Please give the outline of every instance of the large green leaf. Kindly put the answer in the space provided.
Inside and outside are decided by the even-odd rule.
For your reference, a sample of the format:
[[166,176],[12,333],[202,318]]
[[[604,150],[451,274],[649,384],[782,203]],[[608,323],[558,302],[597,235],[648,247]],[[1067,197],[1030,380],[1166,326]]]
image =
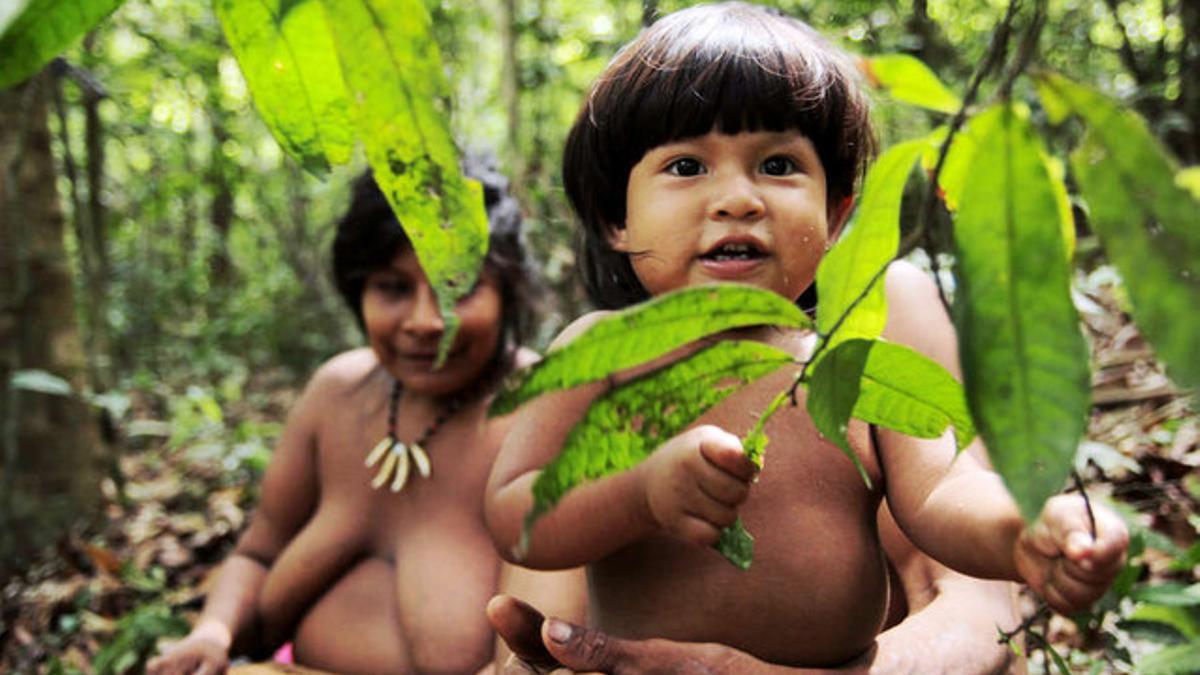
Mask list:
[[[533,487],[534,505],[526,519],[524,539],[537,518],[548,511],[571,489],[583,483],[631,468],[649,456],[657,447],[677,434],[704,412],[739,388],[794,361],[790,354],[761,343],[745,341],[722,341],[658,371],[652,372],[606,394],[595,401],[583,419],[570,432],[558,457],[542,469]],[[731,560],[742,566],[739,560],[748,561],[745,550],[735,548]],[[746,540],[730,533],[729,546],[742,546]]]
[[516,373],[506,383],[489,410],[492,415],[507,414],[525,401],[544,393],[602,379],[613,373],[646,362],[707,335],[733,328],[766,324],[793,327],[806,327],[812,322],[792,303],[775,293],[755,287],[735,284],[717,284],[686,288],[660,296],[613,314],[594,324],[563,348],[554,350],[530,369]]
[[855,339],[840,343],[826,354],[812,370],[808,383],[807,409],[818,431],[826,438],[836,444],[851,461],[868,487],[873,485],[855,450],[850,446],[847,435],[848,424],[860,393],[862,375],[869,355],[875,343],[873,340]]
[[12,0],[16,4],[5,9],[0,18],[0,89],[6,88],[25,80],[39,71],[42,67],[120,6],[124,0]]
[[963,449],[976,435],[962,385],[941,365],[907,346],[883,341],[876,341],[870,352],[863,370],[860,393],[853,410],[853,417],[916,437],[925,438],[939,438],[949,426],[954,426],[957,449]]
[[1194,641],[1186,644],[1167,647],[1139,659],[1137,663],[1137,672],[1143,675],[1192,675],[1200,671],[1200,641]]
[[229,44],[237,59],[261,116],[282,147],[305,168],[314,174],[323,175],[331,164],[342,164],[349,160],[355,141],[348,100],[332,36],[321,0],[215,0],[214,5]]
[[[830,340],[828,347],[854,337],[875,338],[881,333],[887,318],[887,309],[882,270],[895,258],[899,241],[899,214],[903,190],[916,159],[929,144],[922,139],[902,143],[892,147],[877,160],[868,173],[860,201],[848,229],[821,262],[816,274],[819,299],[817,314],[817,329]],[[831,335],[836,325],[836,335]]]
[[1070,273],[1066,258],[1054,188],[1048,175],[1043,151],[1028,122],[1011,105],[993,107],[972,121],[972,136],[977,145],[970,167],[954,229],[959,261],[960,287],[956,309],[969,407],[994,461],[1026,518],[1034,519],[1046,498],[1057,492],[1068,474],[1090,403],[1088,356],[1069,293]]
[[439,364],[445,357],[459,327],[454,305],[473,287],[487,248],[487,220],[480,183],[463,177],[449,125],[448,88],[438,48],[431,32],[431,21],[423,0],[323,0],[355,116],[357,129],[376,180],[413,244],[416,255],[435,290],[446,327],[439,350]]
[[949,114],[956,113],[961,106],[961,100],[943,84],[927,65],[911,55],[903,54],[888,54],[866,59],[866,68],[868,76],[873,84],[884,87],[893,98],[932,110]]
[[[963,188],[967,181],[977,145],[971,135],[971,127],[962,128],[953,140],[938,178],[940,195],[948,209],[955,213],[958,209]],[[1056,199],[1060,228],[1065,244],[1065,256],[1069,260],[1073,257],[1075,244],[1075,223],[1065,179],[1065,172],[1062,162],[1046,153],[1043,157]],[[936,150],[925,153],[924,166],[931,172],[936,161]],[[949,129],[942,126],[930,136],[940,143]]]
[[1044,75],[1038,80],[1043,99],[1057,101],[1087,121],[1088,134],[1072,156],[1072,166],[1089,209],[1090,221],[1102,240],[1106,252],[1123,277],[1131,299],[1135,321],[1168,366],[1171,376],[1185,387],[1200,387],[1200,360],[1194,357],[1195,336],[1200,329],[1196,308],[1200,306],[1200,229],[1195,225],[1200,203],[1178,184],[1175,163],[1138,116],[1100,94],[1056,75]]

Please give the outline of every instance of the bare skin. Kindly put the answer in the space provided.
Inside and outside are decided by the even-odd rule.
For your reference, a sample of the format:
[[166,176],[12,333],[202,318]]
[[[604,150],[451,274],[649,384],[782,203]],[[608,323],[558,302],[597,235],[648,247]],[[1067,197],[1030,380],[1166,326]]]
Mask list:
[[[432,294],[411,252],[399,254],[392,268],[371,277],[362,303],[371,346],[337,355],[316,372],[290,416],[262,484],[261,500],[252,522],[218,575],[194,632],[149,665],[152,674],[221,672],[226,668],[230,651],[264,656],[289,639],[298,665],[339,673],[474,673],[490,667],[494,636],[483,610],[497,586],[501,563],[482,522],[482,496],[489,470],[510,420],[486,418],[488,396],[482,395],[480,378],[495,353],[500,319],[498,290],[486,279],[475,294],[458,304],[462,327],[447,368],[435,372],[426,356],[443,330]],[[393,377],[403,384],[397,419],[397,437],[408,442],[418,438],[447,408],[447,399],[459,395],[466,401],[424,445],[433,466],[428,479],[413,474],[401,492],[370,488],[375,469],[364,466],[365,455],[385,436]],[[521,352],[518,363],[529,363],[533,353]]]
[[[1100,540],[1073,551],[1064,533],[1037,538],[1037,526],[1024,534],[1013,504],[996,477],[966,454],[955,460],[953,444],[947,437],[929,442],[883,431],[875,448],[865,425],[851,424],[850,443],[876,487],[869,491],[839,450],[818,435],[803,408],[785,409],[769,423],[768,469],[754,484],[737,439],[792,375],[783,371],[729,397],[631,471],[578,488],[537,523],[524,564],[544,569],[589,563],[589,612],[592,624],[613,637],[719,643],[776,665],[839,666],[868,654],[883,623],[887,594],[886,568],[875,522],[886,474],[890,509],[911,537],[927,551],[969,573],[1033,582],[1035,575],[1017,571],[1023,560],[1033,560],[1052,582],[1037,589],[1068,612],[1097,598],[1119,567],[1125,544],[1125,531],[1111,514],[1101,515]],[[552,395],[527,407],[506,441],[489,486],[488,522],[502,550],[509,551],[531,499],[528,492],[537,470],[560,446],[565,434],[604,385]],[[925,329],[908,334],[904,323],[890,322],[887,336],[947,362],[953,358],[953,331],[928,328],[946,316],[929,316],[931,283],[902,264],[888,274],[889,305],[897,316],[911,316]],[[758,539],[754,567],[739,573],[708,548],[718,530],[739,515]],[[801,336],[767,332],[758,336],[803,358],[812,345]],[[1052,522],[1070,522],[1076,504],[1059,501],[1048,506]]]

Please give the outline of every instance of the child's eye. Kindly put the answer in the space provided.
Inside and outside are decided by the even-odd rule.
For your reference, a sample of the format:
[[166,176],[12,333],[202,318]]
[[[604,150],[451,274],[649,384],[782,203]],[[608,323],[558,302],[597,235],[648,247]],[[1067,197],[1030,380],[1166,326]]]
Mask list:
[[795,161],[788,157],[784,156],[774,156],[765,160],[761,165],[761,169],[764,174],[775,176],[783,176],[792,174],[799,171],[799,167]]
[[689,177],[699,175],[704,172],[704,166],[696,159],[684,157],[673,161],[667,166],[667,172],[673,175],[685,177]]

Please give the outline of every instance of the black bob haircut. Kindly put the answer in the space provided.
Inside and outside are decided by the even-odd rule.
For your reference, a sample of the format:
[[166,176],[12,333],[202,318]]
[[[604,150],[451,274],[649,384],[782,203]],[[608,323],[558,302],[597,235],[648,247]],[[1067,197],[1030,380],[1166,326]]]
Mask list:
[[[501,354],[511,356],[529,336],[534,324],[536,305],[540,290],[524,247],[520,209],[516,199],[507,193],[508,182],[489,161],[469,155],[463,162],[464,174],[481,182],[488,219],[489,247],[483,266],[497,281],[502,302],[502,327]],[[373,273],[389,266],[397,254],[412,247],[410,240],[398,222],[369,168],[353,182],[350,206],[339,221],[332,247],[332,269],[336,288],[354,315],[360,329],[365,331],[362,298],[367,278]]]
[[589,299],[599,308],[621,308],[648,298],[626,255],[613,250],[607,238],[613,228],[623,228],[626,216],[626,192],[630,170],[649,150],[666,143],[704,135],[715,129],[723,133],[798,130],[812,142],[827,176],[827,203],[831,208],[852,195],[876,147],[869,119],[869,103],[859,88],[850,58],[804,23],[775,9],[737,2],[697,6],[669,14],[644,30],[615,56],[595,83],[568,135],[563,158],[563,181],[568,197],[584,228],[578,242],[578,263]]

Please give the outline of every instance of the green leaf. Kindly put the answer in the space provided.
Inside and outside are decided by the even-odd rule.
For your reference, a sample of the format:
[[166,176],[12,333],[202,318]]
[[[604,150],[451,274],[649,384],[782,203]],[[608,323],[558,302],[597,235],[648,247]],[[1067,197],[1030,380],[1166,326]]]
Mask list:
[[1200,613],[1185,607],[1171,606],[1166,606],[1158,604],[1139,604],[1129,616],[1127,620],[1132,621],[1164,624],[1172,628],[1187,640],[1200,640]]
[[515,373],[505,384],[490,408],[489,415],[501,415],[510,412],[525,401],[542,394],[602,379],[613,373],[646,362],[707,335],[734,328],[766,324],[800,328],[812,325],[807,316],[792,303],[775,293],[755,287],[733,284],[716,284],[686,288],[660,296],[613,314],[596,323],[570,343],[547,354],[546,358],[529,369]]
[[1100,94],[1057,75],[1048,74],[1037,80],[1044,99],[1057,97],[1088,123],[1088,135],[1072,155],[1072,166],[1089,209],[1091,224],[1099,235],[1109,257],[1123,278],[1132,301],[1134,320],[1168,366],[1171,377],[1184,387],[1200,387],[1200,360],[1194,359],[1194,337],[1200,328],[1195,308],[1200,306],[1200,230],[1194,223],[1200,203],[1176,182],[1177,170],[1172,159],[1138,116]]
[[722,530],[715,548],[734,565],[742,570],[747,570],[751,565],[753,558],[754,538],[745,528],[743,523],[739,517],[734,524]]
[[705,411],[741,387],[794,361],[790,354],[761,343],[745,341],[723,341],[659,370],[649,373],[605,394],[594,402],[583,419],[570,431],[559,456],[543,468],[533,486],[534,506],[526,517],[524,539],[537,518],[548,511],[571,489],[583,483],[632,468],[665,442],[679,433]]
[[1164,606],[1181,607],[1189,607],[1200,606],[1200,584],[1187,585],[1176,583],[1164,583],[1155,585],[1136,588],[1131,595],[1134,599],[1142,602]]
[[939,438],[949,425],[954,427],[957,447],[961,450],[973,440],[975,431],[962,385],[941,365],[907,346],[877,340],[867,358],[861,381],[861,391],[853,409],[853,417],[915,437],[926,438]]
[[16,0],[16,6],[5,11],[6,16],[0,16],[0,21],[7,20],[0,24],[0,90],[19,83],[37,73],[44,65],[72,44],[121,5],[124,0]]
[[10,378],[10,386],[16,389],[69,397],[74,395],[73,387],[67,380],[44,370],[32,369],[14,371]]
[[837,445],[851,461],[868,487],[872,487],[872,482],[858,456],[849,444],[847,433],[848,424],[860,393],[862,375],[869,355],[876,342],[871,340],[855,339],[840,343],[818,361],[809,378],[808,386],[807,409],[818,431],[826,438]]
[[480,183],[463,177],[449,125],[448,86],[423,0],[323,0],[360,135],[377,183],[406,231],[424,271],[436,293],[445,328],[439,348],[438,364],[442,364],[459,326],[454,310],[457,301],[472,289],[488,247],[488,225]]
[[350,116],[350,106],[324,8],[320,0],[215,0],[214,7],[261,116],[283,149],[314,175],[323,176],[331,165],[349,161],[355,142],[354,128]]
[[1176,175],[1175,181],[1178,186],[1188,191],[1194,199],[1200,200],[1200,166],[1193,166],[1179,171]]
[[1088,355],[1069,293],[1070,273],[1065,254],[1054,187],[1048,174],[1041,146],[1027,121],[1012,106],[999,106],[980,115],[970,124],[977,147],[970,165],[954,230],[959,262],[960,285],[956,315],[969,407],[991,456],[1026,518],[1035,518],[1045,500],[1058,491],[1069,472],[1090,404]]
[[[942,199],[949,210],[954,212],[958,210],[963,189],[968,179],[977,144],[971,133],[971,126],[966,126],[956,135],[949,149],[938,179]],[[1067,259],[1072,260],[1075,246],[1075,224],[1069,195],[1065,182],[1065,168],[1061,160],[1043,152],[1043,159],[1055,195],[1061,232],[1065,243],[1064,252]],[[923,164],[931,172],[936,162],[936,151],[925,153]],[[931,134],[931,138],[944,139],[948,129],[943,126]],[[1020,110],[1023,115],[1026,109],[1021,106]]]
[[1148,655],[1138,660],[1136,665],[1138,674],[1147,675],[1188,675],[1200,672],[1200,639],[1183,645],[1168,647]]
[[927,65],[913,56],[905,54],[889,54],[866,59],[866,66],[868,77],[873,85],[885,88],[893,98],[932,110],[949,114],[955,114],[962,105],[960,99],[946,87]]
[[[816,275],[820,301],[817,310],[817,324],[819,332],[830,340],[829,348],[841,341],[856,337],[875,338],[880,334],[886,321],[887,310],[883,271],[896,255],[899,242],[899,211],[904,188],[916,159],[929,144],[923,139],[899,144],[889,149],[873,165],[866,178],[860,202],[846,231],[820,264]],[[853,304],[855,308],[844,318]]]

